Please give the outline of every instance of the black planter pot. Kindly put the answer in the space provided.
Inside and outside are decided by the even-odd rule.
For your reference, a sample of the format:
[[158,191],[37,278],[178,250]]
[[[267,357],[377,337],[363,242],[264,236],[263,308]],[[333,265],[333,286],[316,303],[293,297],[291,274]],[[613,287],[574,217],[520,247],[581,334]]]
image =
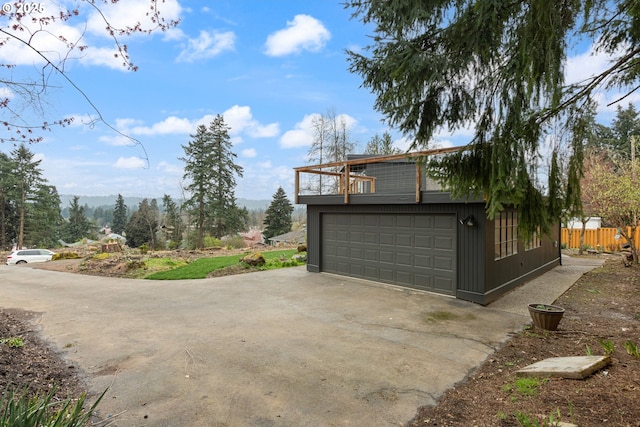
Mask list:
[[564,313],[564,308],[552,305],[544,304],[534,304],[536,303],[528,305],[529,312],[535,327],[541,329],[553,331],[557,330],[557,328]]

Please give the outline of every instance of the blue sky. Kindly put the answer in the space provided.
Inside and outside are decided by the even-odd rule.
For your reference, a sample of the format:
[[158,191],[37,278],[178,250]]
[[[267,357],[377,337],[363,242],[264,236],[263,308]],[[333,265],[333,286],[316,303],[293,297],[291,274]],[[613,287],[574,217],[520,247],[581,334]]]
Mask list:
[[[164,193],[180,199],[184,165],[179,159],[197,124],[208,124],[216,114],[223,114],[230,131],[238,163],[244,168],[244,177],[237,180],[236,197],[252,199],[270,199],[280,185],[293,200],[294,167],[307,164],[306,156],[311,142],[311,118],[332,109],[348,123],[351,138],[363,148],[373,135],[391,131],[399,148],[407,149],[407,142],[383,124],[381,115],[373,109],[374,98],[361,85],[360,77],[349,73],[345,49],[357,50],[369,44],[371,29],[350,18],[351,11],[345,10],[339,1],[274,1],[242,0],[213,2],[166,0],[159,8],[166,19],[180,19],[180,25],[169,31],[120,38],[127,45],[132,61],[139,67],[137,72],[127,72],[113,56],[113,42],[105,34],[92,9],[83,6],[79,17],[51,26],[52,33],[66,35],[70,41],[83,35],[83,42],[89,48],[65,63],[68,75],[86,94],[109,124],[140,141],[142,146],[133,145],[103,124],[86,125],[96,114],[82,96],[68,84],[54,76],[51,81],[54,85],[47,99],[45,118],[75,117],[72,125],[43,132],[44,141],[29,147],[41,160],[45,178],[62,194],[161,197]],[[126,23],[144,16],[148,0],[122,0],[116,6],[105,6],[103,10],[113,24]],[[606,58],[593,57],[586,49],[567,63],[568,80],[576,80],[606,65]],[[17,63],[16,74],[33,71],[34,58],[18,46],[7,45],[0,48],[0,63]],[[463,145],[472,131],[468,129],[451,136],[444,130],[436,139],[439,146]],[[76,2],[63,0],[42,2],[46,14]],[[54,41],[43,37],[40,41],[47,52],[58,52]],[[0,149],[8,153],[13,147],[5,142]],[[7,17],[0,15],[0,25],[8,25]],[[611,108],[602,113],[611,116]]]

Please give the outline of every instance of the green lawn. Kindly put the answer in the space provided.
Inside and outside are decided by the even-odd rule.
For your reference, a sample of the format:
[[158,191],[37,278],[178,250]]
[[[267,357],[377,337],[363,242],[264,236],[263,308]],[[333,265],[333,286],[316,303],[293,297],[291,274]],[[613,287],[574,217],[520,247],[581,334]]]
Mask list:
[[[238,264],[244,254],[239,255],[225,256],[206,258],[201,258],[191,263],[170,270],[153,273],[145,277],[145,279],[158,280],[170,280],[199,279],[206,278],[209,273],[213,271]],[[262,253],[267,263],[260,269],[271,269],[288,267],[305,264],[290,260],[297,251],[293,249],[288,250],[263,252]]]

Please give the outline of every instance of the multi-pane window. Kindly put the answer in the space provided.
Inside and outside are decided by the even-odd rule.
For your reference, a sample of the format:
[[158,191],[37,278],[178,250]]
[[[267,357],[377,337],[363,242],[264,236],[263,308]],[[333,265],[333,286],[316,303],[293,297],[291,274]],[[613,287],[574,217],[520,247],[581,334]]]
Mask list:
[[529,239],[525,242],[525,250],[529,250],[541,247],[542,245],[542,241],[541,239],[539,230],[534,232],[533,233]]
[[517,231],[518,225],[517,211],[503,211],[495,216],[495,259],[501,259],[512,255],[517,254],[518,235]]

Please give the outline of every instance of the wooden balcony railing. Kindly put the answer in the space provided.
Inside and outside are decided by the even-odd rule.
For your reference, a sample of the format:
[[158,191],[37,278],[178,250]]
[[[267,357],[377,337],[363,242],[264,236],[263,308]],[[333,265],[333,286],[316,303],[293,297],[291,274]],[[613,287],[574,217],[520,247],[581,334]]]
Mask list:
[[[425,157],[445,154],[458,151],[465,147],[451,147],[392,155],[358,158],[336,162],[305,166],[295,168],[295,203],[298,204],[301,193],[301,174],[308,174],[319,175],[319,187],[313,195],[343,194],[345,204],[349,204],[349,199],[351,194],[375,193],[378,181],[384,178],[366,174],[366,165],[375,164],[386,164],[391,165],[403,161],[415,162],[415,189],[416,203],[420,202],[423,183],[423,167],[419,160]],[[322,176],[335,178],[329,188],[324,188],[322,182]],[[404,170],[404,179],[408,178]]]

